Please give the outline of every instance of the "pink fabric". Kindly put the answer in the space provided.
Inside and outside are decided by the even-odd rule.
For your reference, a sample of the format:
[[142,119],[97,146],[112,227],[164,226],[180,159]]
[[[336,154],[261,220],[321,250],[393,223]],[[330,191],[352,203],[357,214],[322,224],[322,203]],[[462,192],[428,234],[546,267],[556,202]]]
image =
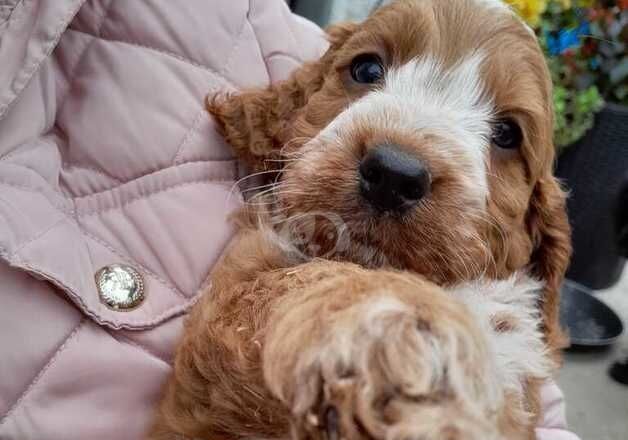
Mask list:
[[[263,85],[283,78],[303,61],[320,56],[326,45],[319,29],[290,13],[282,0],[156,0],[152,1],[74,0],[36,1],[8,0],[0,7],[0,276],[0,440],[139,439],[146,428],[162,384],[171,368],[173,348],[182,328],[182,315],[187,311],[232,233],[225,216],[240,204],[240,191],[230,189],[243,172],[203,109],[203,97],[210,91]],[[103,265],[126,262],[139,270],[146,284],[146,300],[135,311],[115,312],[100,303],[93,276]],[[566,439],[561,401],[550,397],[545,427],[538,430],[542,440]]]
[[567,430],[567,424],[565,414],[565,404],[564,397],[561,391],[554,382],[549,382],[542,388],[541,397],[543,405],[543,413],[541,421],[536,431],[537,440],[579,440],[578,436]]
[[[327,46],[319,28],[291,14],[283,1],[253,0],[120,1],[94,0],[8,1],[0,7],[0,299],[0,440],[140,439],[146,428],[163,382],[171,368],[173,348],[182,328],[182,319],[233,232],[225,217],[241,203],[239,189],[230,190],[243,173],[204,110],[204,97],[211,91],[264,85],[283,78],[305,60],[318,57]],[[113,263],[127,263],[139,270],[146,284],[146,299],[139,308],[128,312],[111,311],[100,302],[93,277],[101,267]]]

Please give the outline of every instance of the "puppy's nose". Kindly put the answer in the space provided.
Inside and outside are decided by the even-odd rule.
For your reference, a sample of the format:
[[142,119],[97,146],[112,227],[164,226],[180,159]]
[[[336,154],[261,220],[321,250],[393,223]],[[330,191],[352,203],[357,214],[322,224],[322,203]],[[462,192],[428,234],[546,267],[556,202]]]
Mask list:
[[429,171],[422,161],[402,151],[398,146],[387,144],[372,148],[360,163],[360,189],[363,196],[373,207],[380,211],[387,212],[387,211],[402,212],[414,206],[430,190],[431,180]]

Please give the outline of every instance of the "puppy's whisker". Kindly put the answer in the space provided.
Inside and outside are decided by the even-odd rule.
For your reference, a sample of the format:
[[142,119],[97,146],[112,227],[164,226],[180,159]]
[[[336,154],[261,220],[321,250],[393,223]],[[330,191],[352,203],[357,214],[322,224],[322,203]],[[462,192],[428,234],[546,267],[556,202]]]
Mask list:
[[[277,189],[280,185],[280,184],[276,182],[267,185],[263,185],[259,187],[258,187],[260,191],[255,194],[250,199],[262,197],[267,194],[271,193]],[[261,188],[267,188],[265,189],[261,190],[263,189]]]
[[[263,198],[259,200],[250,200],[245,203],[249,206],[277,206],[277,201],[276,199],[266,200]],[[301,196],[301,194],[297,193],[283,193],[283,195],[289,194],[294,195]]]
[[269,189],[273,189],[277,184],[278,183],[268,183],[270,184],[265,184],[249,188],[246,188],[240,191],[243,195],[244,194],[251,192],[259,191],[265,189],[267,190],[261,192],[263,192],[267,191]]
[[295,137],[285,142],[279,151],[279,155],[282,157],[289,157],[299,152],[299,149],[295,149],[294,151],[286,151],[296,145],[294,144],[301,144],[296,146],[304,145],[309,142],[314,138],[311,137]]
[[250,179],[260,176],[271,174],[276,174],[278,170],[265,170],[254,173],[250,174],[240,179],[233,183],[227,196],[225,200],[230,200],[233,196],[235,192],[240,186],[241,184]]
[[298,158],[293,158],[275,159],[269,159],[271,158],[263,160],[266,162],[280,163],[284,163],[295,162],[300,159]]
[[262,191],[261,191],[253,197],[262,195],[263,194],[279,190],[280,189],[293,189],[291,188],[299,189],[292,185],[291,185],[285,182],[280,182],[276,177],[275,181],[266,185],[261,185],[259,188],[261,189],[265,187],[267,187],[268,188]]
[[261,201],[267,202],[269,205],[275,202],[277,200],[271,196],[276,189],[278,185],[274,184],[269,188],[258,192],[254,194],[249,198],[244,203],[250,206],[254,203]]
[[260,176],[269,174],[273,174],[277,173],[277,170],[264,170],[262,171],[256,172],[248,175],[240,179],[234,183],[234,186],[237,186],[249,179]]

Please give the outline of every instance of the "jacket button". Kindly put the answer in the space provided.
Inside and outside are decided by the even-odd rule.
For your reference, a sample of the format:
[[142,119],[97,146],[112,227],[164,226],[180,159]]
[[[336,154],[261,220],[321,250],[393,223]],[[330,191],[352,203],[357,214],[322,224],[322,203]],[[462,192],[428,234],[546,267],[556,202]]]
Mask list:
[[122,311],[130,310],[138,306],[144,299],[144,283],[140,273],[131,266],[120,264],[113,264],[104,267],[97,272],[95,278],[101,302],[113,310]]

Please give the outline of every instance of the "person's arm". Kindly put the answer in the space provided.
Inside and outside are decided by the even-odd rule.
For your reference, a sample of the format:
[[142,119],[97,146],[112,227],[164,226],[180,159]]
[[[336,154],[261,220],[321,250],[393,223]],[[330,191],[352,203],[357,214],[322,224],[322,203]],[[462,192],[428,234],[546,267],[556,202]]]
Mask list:
[[536,436],[537,440],[580,440],[578,436],[567,429],[567,425],[565,413],[565,403],[563,393],[554,381],[545,384],[541,390],[542,410],[542,414],[539,425],[536,429]]

